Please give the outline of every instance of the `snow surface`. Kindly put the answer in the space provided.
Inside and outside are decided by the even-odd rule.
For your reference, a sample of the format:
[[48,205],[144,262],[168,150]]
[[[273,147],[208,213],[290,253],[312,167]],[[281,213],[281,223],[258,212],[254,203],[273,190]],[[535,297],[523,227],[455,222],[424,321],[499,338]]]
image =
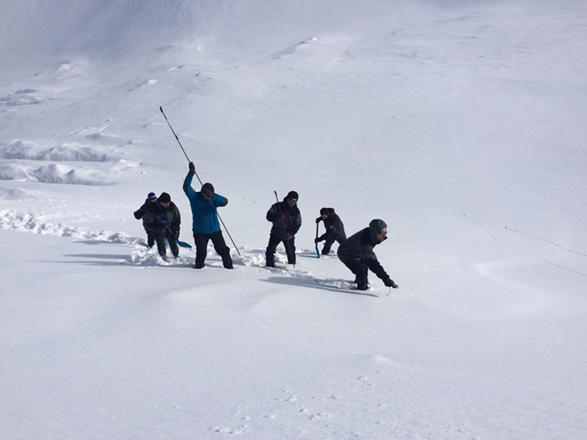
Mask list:
[[[65,2],[4,0],[0,6],[0,396],[0,438],[5,439],[380,439],[577,439],[587,438],[587,173],[587,125],[587,4],[582,1],[273,1],[103,1]],[[142,245],[145,233],[132,215],[150,191],[168,191],[183,213],[182,240],[192,243],[190,207],[180,187],[188,167],[184,157],[158,109],[162,105],[200,175],[230,200],[220,212],[240,250],[233,272],[225,269],[211,248],[205,269],[193,270],[194,251],[181,248],[179,260],[168,264]],[[391,293],[371,274],[372,289],[364,294],[343,289],[353,277],[335,257],[314,258],[315,217],[322,206],[334,206],[351,235],[376,217],[388,221],[391,239],[376,248],[379,259],[400,287]],[[298,265],[271,270],[262,267],[270,225],[264,218],[277,190],[280,195],[297,190],[304,223],[297,238]],[[287,266],[282,247],[277,260]]]

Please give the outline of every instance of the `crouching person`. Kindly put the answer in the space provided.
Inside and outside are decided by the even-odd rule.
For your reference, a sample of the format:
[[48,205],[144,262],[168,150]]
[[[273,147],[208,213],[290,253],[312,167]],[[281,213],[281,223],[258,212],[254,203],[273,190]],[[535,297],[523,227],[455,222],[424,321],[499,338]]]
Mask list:
[[330,252],[332,244],[336,241],[341,244],[347,239],[342,221],[333,208],[321,208],[320,215],[316,220],[317,225],[323,220],[326,231],[322,236],[315,238],[315,243],[325,241],[322,251],[322,255],[328,255]]
[[368,270],[372,271],[383,281],[386,286],[395,288],[399,287],[389,276],[379,262],[373,250],[374,246],[378,245],[387,239],[387,225],[383,220],[375,219],[370,222],[368,227],[356,233],[347,239],[338,249],[338,254],[339,258],[355,275],[355,281],[359,290],[368,290]]

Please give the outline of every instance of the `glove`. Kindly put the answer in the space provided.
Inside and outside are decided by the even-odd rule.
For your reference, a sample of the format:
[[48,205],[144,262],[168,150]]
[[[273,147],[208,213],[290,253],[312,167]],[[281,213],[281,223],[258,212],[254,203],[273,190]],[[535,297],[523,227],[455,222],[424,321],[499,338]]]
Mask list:
[[195,166],[193,162],[189,162],[189,173],[192,175],[196,174],[195,173]]
[[317,244],[318,243],[321,241],[319,238],[315,238],[314,242]]
[[394,288],[395,289],[399,287],[392,279],[388,278],[382,281],[384,282],[385,286]]
[[319,221],[322,221],[322,218],[321,217],[317,217],[319,218],[315,218],[317,219],[315,220],[317,224],[321,222]]
[[135,211],[133,214],[136,219],[138,220],[142,218],[142,216],[140,212],[141,211]]

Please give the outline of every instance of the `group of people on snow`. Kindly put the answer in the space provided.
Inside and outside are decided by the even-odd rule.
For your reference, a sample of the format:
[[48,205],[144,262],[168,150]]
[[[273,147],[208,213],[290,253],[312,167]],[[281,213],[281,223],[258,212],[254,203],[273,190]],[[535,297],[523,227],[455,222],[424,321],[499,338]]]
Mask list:
[[172,202],[169,194],[165,192],[161,193],[158,199],[155,193],[150,192],[147,197],[144,203],[134,214],[137,220],[142,219],[144,228],[147,234],[147,244],[150,248],[156,243],[158,251],[162,258],[167,259],[166,254],[165,239],[169,242],[170,248],[174,257],[178,257],[179,251],[177,242],[179,238],[181,219],[180,213],[176,205]]
[[[373,219],[368,226],[347,239],[342,221],[333,208],[322,208],[315,224],[324,223],[326,232],[315,240],[316,244],[325,241],[321,254],[328,255],[334,242],[339,242],[337,254],[339,258],[351,271],[355,276],[355,282],[359,290],[368,290],[368,271],[370,270],[389,287],[399,287],[390,277],[379,262],[372,248],[387,239],[387,224],[381,219]],[[192,187],[192,181],[195,174],[195,165],[190,161],[188,173],[183,181],[183,190],[189,200],[192,212],[193,235],[196,249],[195,269],[203,268],[207,254],[208,241],[212,241],[215,251],[222,258],[224,268],[233,269],[233,263],[229,248],[226,244],[219,224],[217,208],[227,206],[228,198],[216,193],[212,183],[204,183],[198,193]],[[179,211],[168,193],[164,192],[157,198],[155,193],[150,192],[143,205],[133,213],[136,219],[142,219],[147,235],[147,244],[149,248],[156,244],[159,255],[167,261],[165,239],[169,244],[173,257],[178,257],[179,251],[178,247],[181,219]],[[275,254],[278,244],[283,243],[289,264],[296,264],[295,236],[302,224],[301,214],[297,206],[299,196],[296,191],[290,191],[283,200],[272,205],[266,215],[266,219],[272,223],[269,240],[266,250],[266,266],[275,268]]]

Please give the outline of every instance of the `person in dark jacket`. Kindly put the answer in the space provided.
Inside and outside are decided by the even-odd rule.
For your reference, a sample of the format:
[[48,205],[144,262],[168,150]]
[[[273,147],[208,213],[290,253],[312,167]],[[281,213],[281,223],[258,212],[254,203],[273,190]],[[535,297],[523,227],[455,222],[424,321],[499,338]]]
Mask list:
[[383,281],[386,286],[395,288],[399,287],[389,276],[379,262],[373,250],[375,246],[387,239],[387,225],[383,220],[375,219],[370,222],[368,227],[354,234],[338,247],[338,254],[339,258],[356,276],[355,281],[359,290],[368,290],[368,270],[372,271]]
[[165,260],[167,260],[166,254],[165,239],[169,242],[170,248],[173,256],[177,258],[179,253],[177,242],[179,238],[181,219],[180,213],[176,205],[172,202],[169,193],[163,192],[156,201],[147,203],[134,213],[136,219],[142,218],[148,235],[156,242],[159,255]]
[[196,247],[196,253],[195,268],[199,269],[204,267],[207,254],[207,246],[210,239],[216,251],[221,257],[225,268],[229,269],[233,269],[233,262],[230,254],[230,250],[226,244],[221,231],[218,218],[217,208],[226,206],[228,202],[227,198],[215,193],[214,186],[210,183],[204,183],[200,192],[196,192],[191,186],[191,183],[195,174],[195,165],[191,161],[189,164],[189,171],[183,183],[183,189],[190,202],[193,220],[193,234]]
[[155,236],[147,229],[146,224],[150,221],[150,217],[146,215],[146,208],[149,204],[157,202],[157,195],[153,192],[149,192],[146,199],[144,203],[138,210],[133,213],[134,216],[137,220],[142,219],[144,228],[147,234],[147,247],[151,248],[155,242]]
[[289,264],[296,264],[295,245],[295,235],[301,226],[301,215],[297,205],[298,197],[298,193],[294,191],[290,191],[282,202],[274,203],[267,212],[266,219],[273,223],[271,231],[268,245],[266,249],[266,266],[271,267],[275,267],[275,254],[278,243],[283,242]]
[[320,216],[316,220],[317,225],[323,220],[326,231],[323,235],[315,239],[316,244],[322,241],[326,241],[321,252],[323,255],[328,255],[332,245],[336,240],[341,245],[346,240],[346,236],[343,223],[333,208],[324,208],[326,207],[320,209]]

